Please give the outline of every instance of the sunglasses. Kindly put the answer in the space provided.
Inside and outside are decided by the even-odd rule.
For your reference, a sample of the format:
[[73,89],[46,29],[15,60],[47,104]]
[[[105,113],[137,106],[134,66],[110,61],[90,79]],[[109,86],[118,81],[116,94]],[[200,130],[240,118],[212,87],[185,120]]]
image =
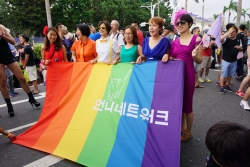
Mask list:
[[106,29],[106,27],[101,27],[100,25],[99,29]]
[[179,24],[183,25],[187,22],[184,20],[181,21],[176,23],[176,27],[177,26],[181,25]]

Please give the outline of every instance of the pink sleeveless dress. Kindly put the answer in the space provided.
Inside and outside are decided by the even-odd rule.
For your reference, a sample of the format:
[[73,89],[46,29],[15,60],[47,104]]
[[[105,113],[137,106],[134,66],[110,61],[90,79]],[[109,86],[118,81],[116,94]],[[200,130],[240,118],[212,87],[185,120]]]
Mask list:
[[191,40],[189,45],[181,45],[180,42],[180,38],[177,39],[172,42],[170,49],[170,57],[174,57],[176,59],[180,59],[185,62],[184,83],[184,88],[183,103],[183,107],[182,112],[185,113],[189,113],[193,112],[193,107],[192,109],[193,102],[193,98],[195,82],[195,72],[193,63],[192,52],[195,47],[195,46],[199,44],[199,41],[197,44],[196,40],[197,36],[195,35],[194,35]]

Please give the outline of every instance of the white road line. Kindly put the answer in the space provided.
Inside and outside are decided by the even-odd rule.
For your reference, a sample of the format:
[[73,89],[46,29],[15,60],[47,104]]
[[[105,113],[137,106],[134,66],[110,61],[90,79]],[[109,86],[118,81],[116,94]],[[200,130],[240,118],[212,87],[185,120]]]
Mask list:
[[[24,103],[22,102],[27,102],[28,100],[29,99],[24,99],[26,100],[23,100],[12,102],[13,106],[15,104]],[[40,99],[45,97],[46,92],[43,92],[38,94],[42,96],[36,97],[34,98],[36,99]],[[6,104],[2,104],[1,103],[0,108],[5,107],[6,107]]]
[[47,167],[52,165],[56,163],[61,161],[62,160],[64,159],[54,155],[49,155],[44,157],[40,159],[38,159],[38,160],[24,166],[22,167]]
[[[9,132],[13,132],[24,128],[29,127],[37,123],[37,121],[35,122],[21,126],[19,126],[19,127],[7,130]],[[2,135],[1,133],[0,136]]]

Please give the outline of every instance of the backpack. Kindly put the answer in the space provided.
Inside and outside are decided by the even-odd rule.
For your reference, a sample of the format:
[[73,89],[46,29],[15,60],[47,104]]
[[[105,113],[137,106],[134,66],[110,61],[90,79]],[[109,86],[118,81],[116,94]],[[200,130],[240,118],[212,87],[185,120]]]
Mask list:
[[247,37],[244,32],[239,33],[241,34],[240,39],[242,44],[243,52],[244,53],[247,49],[248,38]]

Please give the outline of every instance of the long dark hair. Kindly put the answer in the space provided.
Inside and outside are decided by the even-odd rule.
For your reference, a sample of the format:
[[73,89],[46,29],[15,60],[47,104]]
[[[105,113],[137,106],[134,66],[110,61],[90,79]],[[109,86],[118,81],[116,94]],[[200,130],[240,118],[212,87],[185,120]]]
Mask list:
[[47,35],[50,31],[54,31],[57,35],[57,38],[55,42],[54,41],[55,49],[54,47],[55,51],[59,51],[62,47],[62,42],[58,32],[57,29],[53,28],[55,27],[51,27],[46,31],[46,35],[44,41],[45,50],[47,51],[50,50],[50,41],[48,39]]

